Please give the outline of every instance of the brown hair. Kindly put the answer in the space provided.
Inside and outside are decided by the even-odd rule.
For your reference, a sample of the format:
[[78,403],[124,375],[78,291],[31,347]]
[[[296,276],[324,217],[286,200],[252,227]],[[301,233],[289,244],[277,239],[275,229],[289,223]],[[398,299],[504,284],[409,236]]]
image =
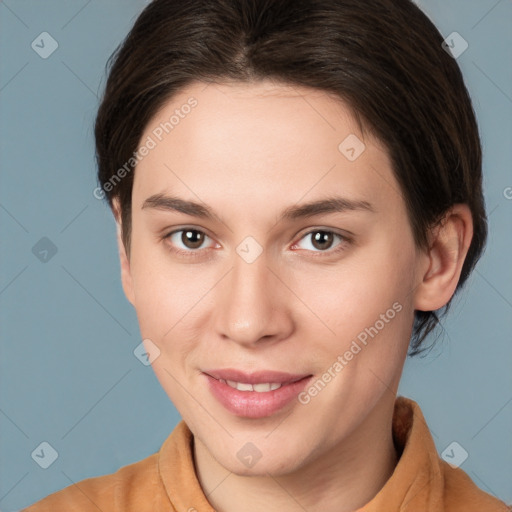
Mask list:
[[[487,227],[482,188],[480,137],[470,97],[455,59],[442,48],[443,37],[423,12],[409,0],[203,0],[153,0],[138,17],[132,29],[107,62],[108,79],[95,124],[96,150],[99,185],[112,208],[114,197],[119,200],[123,242],[129,253],[133,172],[124,172],[121,180],[112,187],[112,179],[120,169],[135,169],[134,155],[144,129],[157,111],[179,91],[192,82],[251,81],[266,79],[318,89],[334,94],[348,103],[362,127],[377,137],[387,147],[406,206],[417,246],[427,248],[429,231],[455,203],[468,203],[473,217],[474,233],[456,291],[463,285],[483,251],[487,234]],[[435,311],[416,311],[410,354],[419,353],[422,342],[440,321]],[[444,308],[443,315],[448,310],[451,300]]]

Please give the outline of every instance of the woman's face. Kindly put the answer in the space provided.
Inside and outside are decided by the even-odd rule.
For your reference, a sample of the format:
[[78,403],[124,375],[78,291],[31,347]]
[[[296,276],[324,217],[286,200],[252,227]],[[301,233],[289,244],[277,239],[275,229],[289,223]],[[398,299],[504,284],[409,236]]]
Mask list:
[[425,264],[424,255],[416,251],[406,209],[386,151],[376,140],[363,136],[346,105],[321,91],[262,82],[257,84],[190,85],[168,103],[149,123],[139,144],[147,146],[134,176],[130,265],[123,266],[123,286],[136,310],[143,339],[158,380],[198,440],[220,464],[236,474],[260,474],[292,471],[337,447],[346,451],[376,413],[393,404],[412,329],[416,280]]

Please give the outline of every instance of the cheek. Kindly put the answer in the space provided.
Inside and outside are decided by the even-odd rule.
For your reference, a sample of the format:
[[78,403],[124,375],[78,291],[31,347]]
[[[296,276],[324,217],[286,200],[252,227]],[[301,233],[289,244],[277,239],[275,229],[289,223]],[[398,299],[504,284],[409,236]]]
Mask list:
[[134,304],[142,337],[151,339],[160,349],[163,355],[167,355],[177,361],[188,352],[192,351],[200,341],[201,327],[205,326],[204,317],[205,313],[215,307],[214,292],[215,285],[219,278],[218,271],[214,266],[180,263],[174,261],[166,251],[152,242],[146,244],[134,244],[131,269],[135,299]]
[[161,339],[187,312],[189,300],[187,298],[193,288],[190,282],[186,286],[186,279],[179,266],[166,263],[165,252],[152,241],[147,241],[133,236],[131,271],[135,299],[134,304],[139,322],[142,336],[157,340]]
[[199,296],[206,292],[194,292],[191,280],[184,280],[183,274],[179,275],[169,271],[155,275],[153,269],[147,271],[136,274],[135,285],[135,307],[142,335],[162,342],[172,340],[174,332],[183,331],[183,327],[194,315],[193,307]]
[[[384,314],[386,320],[390,317],[395,325],[412,300],[414,268],[414,254],[413,247],[407,240],[398,248],[383,237],[341,262],[339,266],[314,272],[295,273],[293,288],[331,331],[331,339],[336,338],[342,343],[352,339],[361,331],[379,321],[380,315]],[[396,309],[401,309],[400,315],[396,315]]]

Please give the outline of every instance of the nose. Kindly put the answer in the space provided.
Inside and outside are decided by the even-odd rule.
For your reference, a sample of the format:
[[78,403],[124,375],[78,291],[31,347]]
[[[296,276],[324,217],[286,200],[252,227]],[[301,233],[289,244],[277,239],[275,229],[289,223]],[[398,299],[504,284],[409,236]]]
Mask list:
[[279,272],[274,266],[270,267],[264,251],[255,261],[249,263],[237,254],[234,255],[233,266],[231,270],[217,290],[218,294],[215,301],[216,312],[215,317],[216,334],[225,340],[230,340],[246,347],[253,347],[275,343],[287,338],[293,333],[294,323],[292,307],[293,303],[293,293],[287,288],[287,272]]

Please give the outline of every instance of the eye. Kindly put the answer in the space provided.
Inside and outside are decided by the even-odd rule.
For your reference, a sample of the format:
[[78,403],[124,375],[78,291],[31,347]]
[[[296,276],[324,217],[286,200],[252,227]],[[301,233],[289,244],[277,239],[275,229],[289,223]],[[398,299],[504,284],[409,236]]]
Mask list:
[[[325,229],[316,229],[307,233],[301,238],[299,242],[295,243],[292,248],[298,247],[313,252],[332,254],[345,249],[350,242],[349,238],[333,231]],[[164,238],[169,244],[171,250],[179,255],[194,257],[199,255],[203,252],[202,247],[206,240],[211,238],[201,230],[190,227],[186,227],[167,234]],[[300,241],[309,239],[310,239],[310,247],[300,247]],[[339,238],[339,243],[334,245],[334,249],[331,249],[336,238]],[[216,247],[214,243],[210,248]]]
[[188,256],[195,256],[195,253],[198,253],[205,240],[210,238],[203,231],[190,227],[176,230],[166,235],[164,238],[169,241],[169,244],[174,252]]
[[[350,240],[346,237],[338,233],[329,230],[319,229],[315,229],[305,234],[300,240],[305,240],[310,239],[309,247],[300,247],[303,249],[310,250],[314,252],[326,252],[333,253],[345,249]],[[334,250],[328,251],[331,249],[336,238],[340,240],[338,244],[334,246]],[[293,245],[293,248],[298,247],[300,242]]]

